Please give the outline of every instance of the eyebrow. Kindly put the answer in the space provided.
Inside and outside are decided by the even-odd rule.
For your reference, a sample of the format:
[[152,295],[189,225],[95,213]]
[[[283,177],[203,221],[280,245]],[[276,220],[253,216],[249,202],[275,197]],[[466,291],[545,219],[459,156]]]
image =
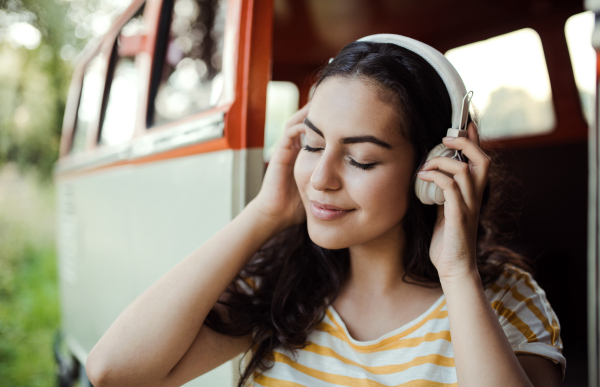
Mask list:
[[[369,142],[377,145],[387,149],[391,149],[392,147],[390,144],[374,136],[370,135],[366,135],[362,136],[343,137],[341,141],[344,144],[351,144]],[[323,133],[306,117],[304,120],[304,124],[314,131],[319,135],[324,138]]]

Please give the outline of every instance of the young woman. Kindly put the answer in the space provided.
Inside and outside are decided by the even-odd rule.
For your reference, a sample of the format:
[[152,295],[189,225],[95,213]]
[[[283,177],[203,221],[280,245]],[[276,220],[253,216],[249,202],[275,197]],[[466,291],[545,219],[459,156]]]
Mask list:
[[[481,150],[476,125],[470,122],[467,137],[444,137],[449,127],[460,129],[468,113],[460,104],[465,92],[460,77],[440,53],[421,43],[395,35],[376,36],[348,44],[319,74],[312,100],[290,119],[266,172],[260,193],[235,219],[145,291],[117,319],[89,354],[85,369],[94,386],[180,386],[241,353],[248,353],[239,386],[252,382],[258,386],[560,386],[565,367],[558,318],[519,255],[492,245],[493,219],[488,219],[496,192],[486,188],[492,160]],[[467,160],[428,155],[433,148],[460,151]]]

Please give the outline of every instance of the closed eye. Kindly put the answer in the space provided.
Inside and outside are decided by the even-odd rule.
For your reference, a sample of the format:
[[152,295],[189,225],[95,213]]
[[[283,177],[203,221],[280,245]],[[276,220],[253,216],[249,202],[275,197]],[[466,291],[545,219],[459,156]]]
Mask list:
[[[351,158],[350,159],[350,164],[353,166],[363,170],[367,170],[371,169],[376,165],[379,163],[377,162],[366,164],[362,164],[357,162]],[[321,148],[313,148],[307,145],[306,144],[303,148],[303,149],[309,152],[317,152],[323,149]]]
[[312,152],[316,152],[322,150],[322,148],[313,148],[307,145],[305,145],[303,149],[305,149],[307,151]]
[[379,164],[376,161],[375,163],[363,164],[359,163],[354,160],[350,158],[350,164],[356,167],[364,170],[368,170],[373,168],[376,164]]

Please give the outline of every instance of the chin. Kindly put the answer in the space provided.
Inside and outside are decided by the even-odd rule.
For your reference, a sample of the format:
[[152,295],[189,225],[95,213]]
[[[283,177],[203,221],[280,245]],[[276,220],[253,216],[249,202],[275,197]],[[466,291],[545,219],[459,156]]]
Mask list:
[[308,233],[311,240],[320,247],[332,250],[336,250],[350,247],[350,246],[361,243],[351,232],[341,225],[327,225],[316,223],[319,221],[309,220],[307,224]]

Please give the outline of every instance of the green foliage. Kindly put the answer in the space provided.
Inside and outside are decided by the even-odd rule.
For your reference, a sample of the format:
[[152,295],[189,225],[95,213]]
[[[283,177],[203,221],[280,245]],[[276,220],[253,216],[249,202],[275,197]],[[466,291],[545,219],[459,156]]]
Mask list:
[[25,249],[25,254],[13,269],[10,287],[11,296],[3,295],[0,305],[0,378],[5,386],[54,386],[55,376],[55,363],[52,352],[52,344],[55,332],[59,324],[59,312],[56,279],[56,260],[54,249],[39,250],[30,246]]
[[[102,34],[116,15],[129,4],[130,0],[113,1],[99,0],[0,0],[0,103],[0,386],[55,386],[55,365],[51,346],[60,320],[58,301],[57,268],[55,248],[54,188],[51,182],[53,167],[58,157],[60,137],[68,89],[72,74],[73,58],[92,37]],[[35,38],[26,45],[18,42],[25,37],[11,30],[15,25],[28,28]]]
[[0,174],[0,386],[55,386],[55,363],[52,350],[53,339],[60,322],[56,260],[53,231],[54,227],[54,192],[51,183],[39,183],[39,178],[31,172],[25,176],[18,174],[17,168],[9,163]]
[[[0,0],[0,66],[3,70],[0,74],[0,166],[7,162],[15,162],[21,170],[38,169],[42,179],[49,180],[52,176],[53,166],[58,157],[61,130],[68,89],[72,73],[72,59],[92,37],[101,35],[108,27],[113,19],[128,6],[131,0],[112,1],[102,0]],[[19,22],[31,26],[41,33],[41,40],[36,47],[27,48],[11,41],[10,26]]]
[[23,21],[36,27],[42,34],[41,42],[38,47],[32,50],[22,47],[15,47],[5,40],[0,40],[0,67],[9,70],[0,72],[0,165],[10,161],[16,162],[22,170],[33,168],[40,169],[42,179],[50,179],[54,162],[58,156],[58,147],[67,92],[71,74],[71,65],[60,57],[62,47],[72,34],[64,20],[68,5],[54,1],[12,0],[0,0],[0,8],[4,13],[4,19]]
[[66,79],[55,79],[54,71],[65,73],[64,69],[54,70],[55,66],[65,67],[64,63],[52,64],[42,62],[39,58],[24,49],[16,49],[7,44],[0,44],[0,64],[7,64],[2,68],[9,68],[13,70],[0,73],[0,165],[13,160],[24,170],[32,167],[40,169],[42,178],[48,179],[51,175],[53,165],[58,155],[59,140],[65,103],[66,87]]

